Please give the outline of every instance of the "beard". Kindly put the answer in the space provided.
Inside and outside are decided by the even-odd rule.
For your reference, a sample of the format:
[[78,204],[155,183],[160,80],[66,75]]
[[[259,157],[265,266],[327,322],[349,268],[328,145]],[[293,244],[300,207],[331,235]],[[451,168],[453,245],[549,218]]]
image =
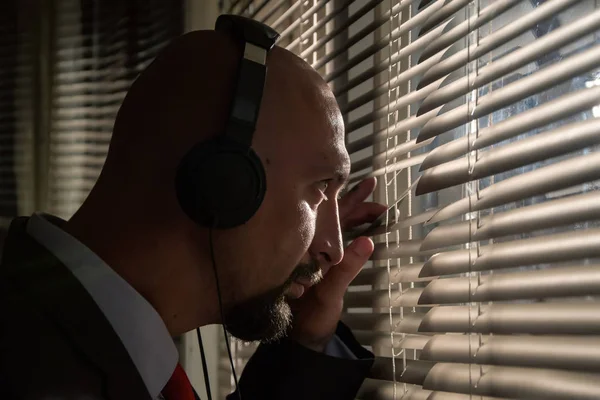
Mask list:
[[322,273],[315,259],[307,263],[299,264],[288,278],[282,285],[267,292],[253,297],[232,307],[226,314],[224,323],[228,331],[237,338],[247,342],[258,341],[265,343],[276,341],[286,336],[292,324],[292,312],[286,298],[285,293],[296,279],[308,279],[314,285],[322,279]]

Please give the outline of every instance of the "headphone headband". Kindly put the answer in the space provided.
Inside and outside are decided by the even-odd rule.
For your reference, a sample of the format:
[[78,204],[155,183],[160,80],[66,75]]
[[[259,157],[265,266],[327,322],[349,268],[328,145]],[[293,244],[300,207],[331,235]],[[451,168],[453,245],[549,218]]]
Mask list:
[[266,78],[267,68],[266,64],[267,54],[274,46],[279,34],[271,28],[254,20],[234,15],[220,15],[217,20],[215,29],[231,34],[233,38],[243,44],[244,50],[240,63],[235,91],[231,109],[224,135],[244,146],[250,148],[258,117]]
[[266,25],[251,19],[235,15],[224,14],[219,16],[216,22],[215,29],[218,31],[222,31],[229,32],[238,40],[245,43],[250,43],[268,51],[272,49],[280,35],[273,29]]

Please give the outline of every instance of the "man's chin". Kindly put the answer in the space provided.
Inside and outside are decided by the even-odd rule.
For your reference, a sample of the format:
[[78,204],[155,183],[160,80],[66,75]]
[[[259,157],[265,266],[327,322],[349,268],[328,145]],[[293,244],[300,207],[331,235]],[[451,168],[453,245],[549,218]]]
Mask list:
[[292,322],[292,312],[287,300],[292,301],[302,296],[306,288],[320,281],[323,273],[314,259],[309,262],[298,265],[283,285],[239,304],[230,309],[225,316],[225,325],[232,335],[244,341],[252,341],[271,342],[282,338],[288,333]]
[[227,330],[235,337],[241,340],[250,342],[257,341],[265,343],[276,341],[286,336],[292,321],[292,313],[289,305],[284,295],[280,295],[270,301],[265,298],[257,298],[243,303],[230,310],[225,317]]

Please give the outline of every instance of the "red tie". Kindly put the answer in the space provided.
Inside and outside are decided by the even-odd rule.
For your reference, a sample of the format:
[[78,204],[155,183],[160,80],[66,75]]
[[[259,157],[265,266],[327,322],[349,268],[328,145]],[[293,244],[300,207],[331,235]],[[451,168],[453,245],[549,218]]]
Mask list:
[[173,374],[162,391],[162,393],[166,400],[195,400],[195,398],[191,384],[183,368],[178,363]]

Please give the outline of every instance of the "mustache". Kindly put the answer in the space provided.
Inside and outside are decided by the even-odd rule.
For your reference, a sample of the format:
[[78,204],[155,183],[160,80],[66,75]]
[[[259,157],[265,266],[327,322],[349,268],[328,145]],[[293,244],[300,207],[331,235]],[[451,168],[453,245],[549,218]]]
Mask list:
[[298,279],[309,280],[311,284],[315,284],[319,282],[323,279],[323,275],[322,270],[319,265],[317,260],[313,259],[306,263],[301,263],[295,268],[286,282],[286,288],[292,283]]

